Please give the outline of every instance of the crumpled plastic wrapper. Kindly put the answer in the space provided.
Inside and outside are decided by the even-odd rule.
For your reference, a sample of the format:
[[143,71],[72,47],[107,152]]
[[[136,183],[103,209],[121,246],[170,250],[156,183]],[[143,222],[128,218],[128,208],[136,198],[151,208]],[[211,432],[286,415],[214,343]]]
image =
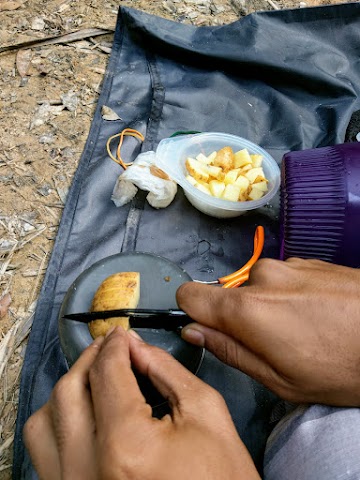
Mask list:
[[129,167],[119,176],[114,188],[111,198],[117,207],[121,207],[131,201],[139,189],[150,192],[146,198],[150,205],[155,208],[166,208],[173,200],[177,191],[177,184],[169,178],[167,174],[155,166],[155,151],[149,151],[140,154],[136,159],[133,164]]

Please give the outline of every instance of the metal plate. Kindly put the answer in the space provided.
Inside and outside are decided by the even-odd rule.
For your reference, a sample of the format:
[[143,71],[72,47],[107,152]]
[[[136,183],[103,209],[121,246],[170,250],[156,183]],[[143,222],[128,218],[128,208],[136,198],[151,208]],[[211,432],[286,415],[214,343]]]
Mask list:
[[[135,253],[122,253],[107,257],[96,263],[82,273],[74,282],[69,289],[65,297],[60,310],[58,326],[61,346],[69,366],[75,362],[83,350],[93,341],[87,325],[61,318],[65,314],[89,311],[94,294],[102,282],[110,275],[118,272],[131,271],[140,272],[140,295],[139,308],[157,308],[162,309],[177,308],[176,298],[175,296],[177,288],[182,284],[193,279],[185,271],[170,261],[162,257],[147,253],[133,252]],[[196,374],[201,364],[203,356],[203,349],[191,345],[183,341],[177,333],[153,329],[136,329],[140,336],[148,343],[159,347],[167,351],[192,372]],[[154,406],[160,404],[163,400],[145,379],[139,379],[142,391],[150,404]]]

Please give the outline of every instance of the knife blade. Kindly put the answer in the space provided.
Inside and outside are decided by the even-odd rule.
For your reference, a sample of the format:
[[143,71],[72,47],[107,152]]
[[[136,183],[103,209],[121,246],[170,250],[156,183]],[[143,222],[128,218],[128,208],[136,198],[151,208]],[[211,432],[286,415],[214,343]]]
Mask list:
[[63,315],[63,319],[75,321],[83,323],[88,323],[94,320],[98,320],[116,317],[129,317],[130,328],[140,328],[163,329],[169,331],[173,331],[183,327],[193,321],[184,311],[176,309],[163,310],[155,309],[119,309],[117,310],[113,310],[98,312],[88,312],[69,314]]

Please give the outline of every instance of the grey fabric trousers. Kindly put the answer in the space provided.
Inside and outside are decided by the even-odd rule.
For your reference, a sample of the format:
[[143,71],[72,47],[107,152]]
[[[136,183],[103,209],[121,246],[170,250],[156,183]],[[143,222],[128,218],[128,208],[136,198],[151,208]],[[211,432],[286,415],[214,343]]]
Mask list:
[[311,406],[299,406],[294,411],[287,415],[277,424],[268,440],[264,460],[264,480],[360,480],[360,408],[337,408],[318,405]]

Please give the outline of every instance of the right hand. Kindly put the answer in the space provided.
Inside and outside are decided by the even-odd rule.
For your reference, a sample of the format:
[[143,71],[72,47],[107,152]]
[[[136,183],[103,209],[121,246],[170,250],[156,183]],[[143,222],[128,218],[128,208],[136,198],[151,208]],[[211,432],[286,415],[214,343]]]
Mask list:
[[262,383],[281,397],[295,403],[320,403],[339,406],[360,406],[360,271],[315,260],[291,259],[285,262],[263,258],[252,269],[248,286],[235,289],[225,289],[190,282],[181,286],[177,293],[178,304],[197,322],[184,328],[182,334],[184,339],[194,344],[204,346],[224,362],[243,371]]
[[[163,350],[148,345],[135,336],[118,327],[104,339],[98,338],[83,353],[67,374],[56,385],[49,401],[26,422],[24,433],[25,442],[40,479],[113,480],[181,480],[185,478],[193,478],[201,480],[261,480],[247,450],[237,433],[224,400],[218,393],[199,379]],[[160,420],[152,417],[152,410],[143,397],[131,367],[131,363],[140,374],[146,375],[169,402],[171,413]]]

